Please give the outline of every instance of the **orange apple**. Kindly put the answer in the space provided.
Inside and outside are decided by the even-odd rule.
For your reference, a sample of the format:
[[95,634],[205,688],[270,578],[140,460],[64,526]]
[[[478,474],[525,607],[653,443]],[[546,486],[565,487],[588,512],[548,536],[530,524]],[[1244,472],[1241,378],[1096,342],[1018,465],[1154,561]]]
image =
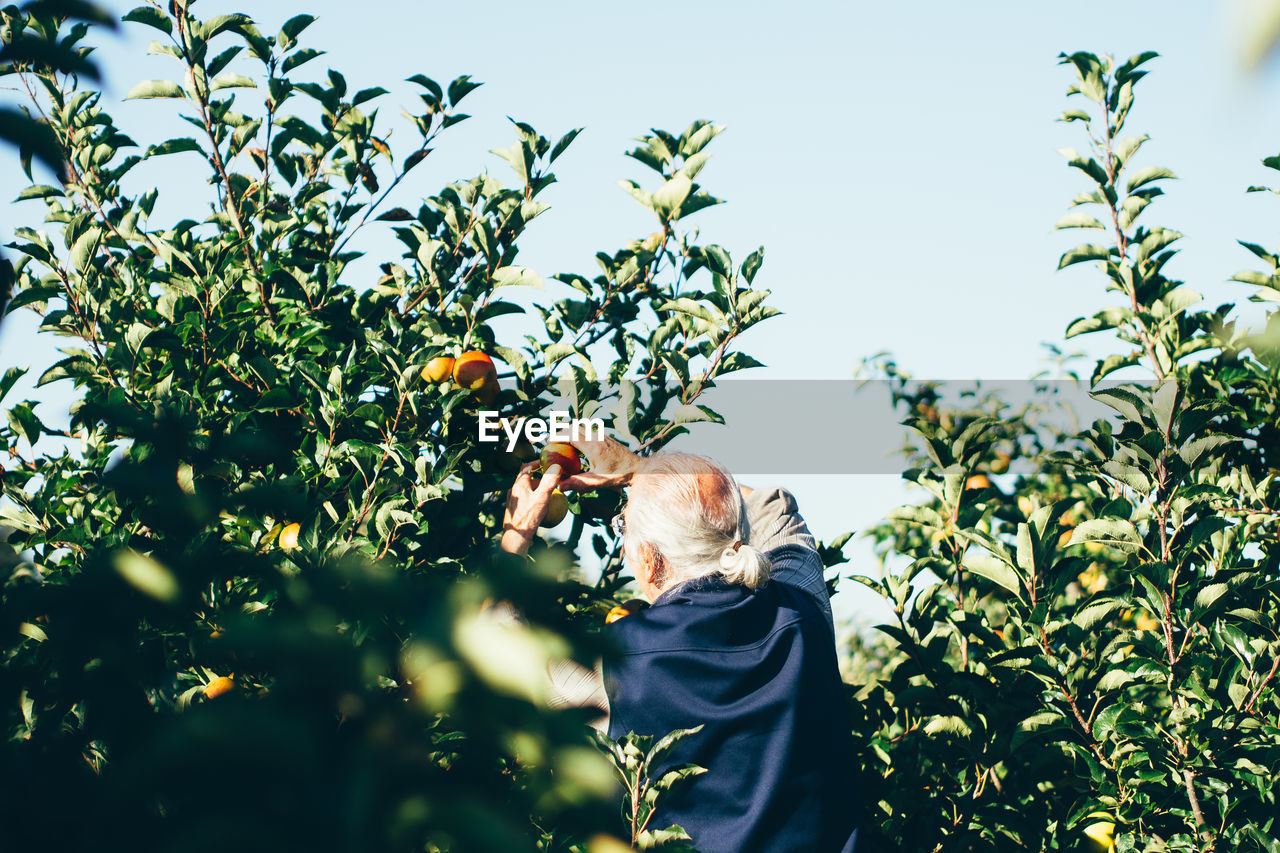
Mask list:
[[631,599],[624,603],[611,608],[605,616],[605,624],[609,624],[639,611],[645,607],[645,603],[639,599]]
[[439,384],[448,380],[454,371],[455,359],[447,356],[438,356],[428,362],[421,373],[422,379],[435,384]]
[[976,474],[969,477],[965,483],[965,489],[975,490],[976,489],[985,489],[991,487],[991,480],[984,474]]
[[297,548],[300,531],[300,523],[290,523],[281,530],[278,540],[279,547],[287,551]]
[[496,379],[496,369],[491,358],[483,352],[473,350],[463,353],[454,361],[453,370],[453,379],[459,386],[474,391],[480,391],[486,384],[490,382],[490,378]]
[[204,687],[203,692],[206,697],[210,699],[216,698],[228,692],[234,688],[234,684],[231,678],[226,676],[220,676],[213,679]]
[[478,400],[486,406],[491,406],[494,402],[500,390],[499,384],[495,373],[489,373],[479,387],[473,389],[473,393]]

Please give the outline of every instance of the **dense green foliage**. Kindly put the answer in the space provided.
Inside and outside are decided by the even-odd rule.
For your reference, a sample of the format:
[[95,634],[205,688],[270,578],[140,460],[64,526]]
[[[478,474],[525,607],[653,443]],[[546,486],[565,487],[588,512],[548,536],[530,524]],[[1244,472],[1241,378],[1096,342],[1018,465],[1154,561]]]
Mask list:
[[[561,849],[597,831],[627,832],[617,821],[614,772],[576,713],[549,712],[541,670],[551,656],[595,657],[598,624],[621,583],[609,501],[590,494],[577,502],[568,543],[538,548],[530,565],[492,552],[516,458],[477,440],[477,395],[421,376],[429,358],[480,349],[505,364],[494,408],[506,415],[536,414],[552,400],[575,416],[609,416],[615,432],[652,451],[712,413],[695,402],[717,376],[755,363],[732,347],[739,333],[774,313],[750,284],[763,255],[734,266],[724,248],[696,243],[684,220],[717,201],[695,183],[719,127],[700,120],[679,135],[654,130],[631,155],[654,172],[649,188],[627,187],[655,215],[655,234],[598,255],[599,272],[542,278],[516,263],[521,234],[548,206],[541,198],[576,130],[553,142],[521,122],[501,156],[516,173],[513,187],[485,173],[409,204],[399,185],[465,116],[457,106],[479,83],[414,76],[408,147],[393,152],[378,111],[388,92],[351,85],[335,70],[313,74],[320,52],[299,42],[312,17],[300,14],[268,37],[244,14],[198,20],[189,1],[138,7],[124,19],[156,32],[150,52],[173,58],[176,79],[140,82],[129,94],[181,115],[194,134],[141,145],[113,121],[100,94],[68,71],[28,57],[8,66],[65,157],[61,185],[32,184],[19,197],[43,206],[43,225],[16,229],[16,290],[9,310],[37,310],[43,333],[66,338],[65,356],[37,381],[75,386],[70,426],[46,425],[37,402],[9,400],[0,439],[8,457],[0,516],[23,560],[5,580],[0,608],[0,685],[7,791],[0,806],[7,841],[79,850],[124,837],[137,849],[261,848],[266,849]],[[83,55],[86,30],[49,14],[11,15],[4,24]],[[147,162],[165,156],[190,161],[190,186],[146,186]],[[570,565],[570,551],[589,540],[606,563],[600,583],[585,584]],[[371,266],[359,246],[373,228],[392,231],[404,253]],[[556,294],[531,310],[508,298],[516,285]],[[523,338],[502,341],[494,321],[528,313]],[[174,223],[151,220],[161,193],[183,213]],[[504,623],[488,603],[510,601],[528,621]],[[23,371],[11,369],[0,388],[10,393]]]
[[[1116,412],[1076,433],[1059,426],[1069,419],[1044,416],[1059,404],[1049,385],[1033,403],[1018,409],[988,393],[946,403],[936,386],[912,382],[890,362],[882,365],[921,440],[910,450],[905,477],[930,493],[926,503],[900,508],[871,533],[893,569],[870,583],[892,603],[896,619],[854,654],[853,669],[869,672],[855,701],[881,833],[898,850],[1095,850],[1083,830],[1113,824],[1116,850],[1280,850],[1273,777],[1280,762],[1280,695],[1277,691],[1280,531],[1280,321],[1276,255],[1245,242],[1266,269],[1236,275],[1268,309],[1263,332],[1244,332],[1230,318],[1235,305],[1200,309],[1201,296],[1166,274],[1179,233],[1139,222],[1172,174],[1165,168],[1132,164],[1146,136],[1123,134],[1137,84],[1152,53],[1121,63],[1080,52],[1062,59],[1077,76],[1069,94],[1082,103],[1061,116],[1088,137],[1088,153],[1062,152],[1090,182],[1058,227],[1098,231],[1098,240],[1065,252],[1059,267],[1095,261],[1116,301],[1071,325],[1066,336],[1112,331],[1120,346],[1093,371],[1094,397]],[[1098,383],[1124,367],[1136,381]]]
[[[295,16],[268,37],[244,14],[200,20],[179,0],[124,16],[160,36],[150,50],[176,61],[175,80],[143,81],[129,95],[178,112],[194,134],[140,145],[116,125],[84,77],[88,26],[63,17],[83,4],[4,10],[4,45],[30,40],[1,70],[30,94],[28,132],[53,141],[61,182],[21,192],[44,222],[16,230],[13,309],[38,311],[44,333],[66,338],[65,358],[37,379],[75,388],[71,423],[50,426],[36,401],[6,399],[1,522],[13,528],[0,597],[0,753],[6,771],[0,821],[13,848],[85,849],[126,839],[136,849],[371,849],[582,849],[683,842],[678,832],[647,826],[654,798],[698,767],[650,778],[674,738],[590,739],[580,713],[549,711],[540,670],[552,656],[595,657],[599,622],[623,584],[607,498],[576,498],[569,536],[537,545],[529,563],[493,552],[505,487],[520,460],[476,441],[477,395],[421,376],[430,358],[480,349],[504,364],[494,407],[506,415],[533,415],[555,397],[647,452],[661,447],[693,421],[718,419],[697,400],[718,375],[756,364],[733,347],[738,334],[774,313],[751,286],[762,253],[735,265],[722,247],[699,244],[684,220],[717,201],[695,183],[719,127],[699,121],[678,135],[654,130],[631,155],[654,172],[651,186],[623,184],[657,218],[654,233],[597,256],[600,272],[542,277],[517,263],[518,247],[576,130],[554,142],[521,122],[501,157],[516,173],[511,188],[486,173],[410,203],[401,182],[437,148],[475,82],[415,76],[410,148],[393,150],[377,110],[390,94],[316,69],[319,51],[299,43],[311,17]],[[1124,130],[1149,53],[1122,63],[1084,53],[1062,57],[1075,76],[1065,120],[1090,146],[1067,160],[1090,181],[1058,226],[1099,233],[1060,262],[1097,264],[1113,302],[1072,324],[1066,334],[1111,333],[1118,344],[1088,381],[1115,416],[1069,431],[1051,389],[1021,408],[984,392],[960,400],[880,363],[920,440],[908,452],[906,477],[929,495],[871,531],[888,568],[880,579],[858,578],[890,601],[895,620],[850,649],[850,697],[874,839],[886,848],[917,851],[1159,850],[1280,851],[1272,777],[1279,768],[1280,438],[1280,254],[1245,242],[1264,268],[1236,275],[1266,314],[1261,331],[1238,328],[1233,304],[1205,310],[1198,294],[1167,274],[1180,234],[1145,223],[1171,172],[1132,164],[1146,138]],[[151,158],[186,157],[203,185],[143,186]],[[395,235],[404,254],[371,260],[361,249],[376,228]],[[583,582],[574,554],[590,544],[606,567],[599,582]],[[151,222],[160,193],[178,198],[183,220]],[[551,300],[513,300],[511,286],[544,288]],[[528,621],[502,620],[490,603],[511,601]],[[0,397],[13,394],[21,369],[0,380]]]

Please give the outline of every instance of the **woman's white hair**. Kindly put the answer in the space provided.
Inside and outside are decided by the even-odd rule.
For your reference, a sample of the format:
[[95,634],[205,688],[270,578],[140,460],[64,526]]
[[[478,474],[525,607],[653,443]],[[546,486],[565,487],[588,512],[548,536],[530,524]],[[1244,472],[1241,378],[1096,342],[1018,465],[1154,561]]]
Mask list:
[[634,557],[643,546],[650,546],[658,563],[653,584],[662,590],[674,584],[718,573],[728,582],[754,589],[766,583],[771,563],[765,555],[746,543],[750,531],[740,489],[731,474],[714,460],[701,456],[672,452],[650,456],[633,478],[625,511],[625,545]]

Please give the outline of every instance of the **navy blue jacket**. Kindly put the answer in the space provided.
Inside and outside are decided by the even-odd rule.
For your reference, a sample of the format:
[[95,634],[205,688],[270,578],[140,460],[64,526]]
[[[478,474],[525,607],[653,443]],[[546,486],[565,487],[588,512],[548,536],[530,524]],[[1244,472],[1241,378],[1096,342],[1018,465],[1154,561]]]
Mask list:
[[657,777],[669,766],[692,761],[709,771],[681,782],[662,800],[649,829],[681,825],[702,853],[854,851],[860,802],[855,789],[856,760],[820,564],[812,550],[792,544],[773,551],[774,579],[755,591],[710,576],[666,590],[649,608],[606,626],[606,635],[623,651],[604,666],[609,704],[609,735],[616,738],[629,732],[661,736],[673,730],[703,725],[703,730],[678,744]]

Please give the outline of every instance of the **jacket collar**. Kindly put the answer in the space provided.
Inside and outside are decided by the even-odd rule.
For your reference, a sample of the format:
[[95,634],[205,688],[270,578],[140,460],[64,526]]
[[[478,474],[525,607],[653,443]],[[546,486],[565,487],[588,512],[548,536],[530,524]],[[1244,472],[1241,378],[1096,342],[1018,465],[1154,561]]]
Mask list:
[[652,607],[674,604],[688,604],[697,601],[704,601],[708,603],[730,603],[740,600],[751,592],[745,586],[729,583],[718,572],[678,583],[664,590],[652,603]]

